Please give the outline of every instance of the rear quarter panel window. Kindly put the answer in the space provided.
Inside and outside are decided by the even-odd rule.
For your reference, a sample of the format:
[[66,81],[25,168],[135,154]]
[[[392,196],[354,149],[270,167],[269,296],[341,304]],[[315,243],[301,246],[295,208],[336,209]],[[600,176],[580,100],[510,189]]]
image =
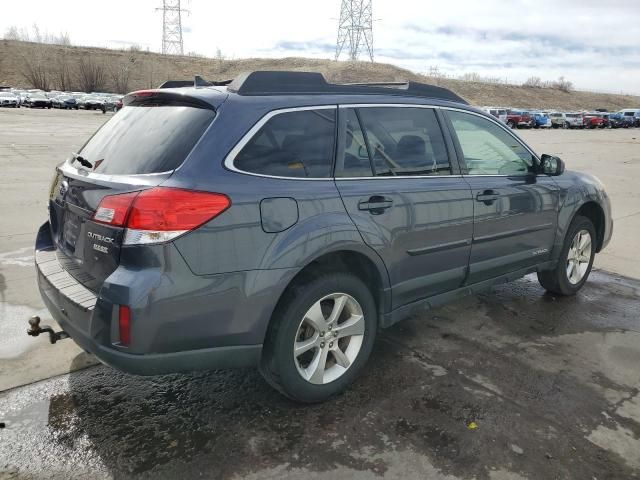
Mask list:
[[336,108],[328,109],[311,109],[278,113],[269,119],[244,146],[234,159],[235,168],[250,173],[265,175],[298,178],[327,178],[331,176],[335,146]]

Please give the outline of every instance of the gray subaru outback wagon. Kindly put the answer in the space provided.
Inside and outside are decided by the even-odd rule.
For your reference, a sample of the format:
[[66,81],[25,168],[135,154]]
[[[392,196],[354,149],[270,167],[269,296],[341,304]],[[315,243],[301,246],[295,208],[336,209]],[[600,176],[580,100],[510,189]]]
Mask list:
[[595,253],[607,246],[612,230],[610,203],[601,183],[587,174],[565,171],[562,159],[548,155],[538,156],[508,128],[446,89],[415,83],[399,85],[342,85],[327,83],[321,74],[301,72],[253,72],[224,83],[169,81],[158,89],[133,92],[124,98],[125,107],[94,134],[78,153],[57,167],[50,191],[49,218],[36,235],[36,260],[39,287],[46,306],[65,331],[55,333],[32,319],[30,335],[48,332],[52,342],[68,336],[106,364],[128,372],[145,375],[257,365],[269,383],[289,397],[302,402],[319,402],[345,389],[361,371],[371,352],[377,331],[413,313],[536,271],[543,288],[558,295],[574,295],[588,279]]

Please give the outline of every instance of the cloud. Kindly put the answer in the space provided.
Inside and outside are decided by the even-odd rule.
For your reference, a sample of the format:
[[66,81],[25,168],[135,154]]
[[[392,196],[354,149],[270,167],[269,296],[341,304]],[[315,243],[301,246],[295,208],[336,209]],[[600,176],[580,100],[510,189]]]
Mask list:
[[[436,66],[443,72],[453,75],[475,72],[483,76],[506,78],[513,82],[522,82],[533,75],[549,80],[564,75],[579,88],[640,93],[640,9],[637,0],[575,0],[551,3],[526,0],[457,0],[453,2],[426,2],[422,0],[375,0],[374,5],[374,52],[376,60],[388,62],[418,72],[424,72]],[[185,50],[215,57],[218,47],[227,58],[303,56],[332,59],[335,49],[340,0],[301,2],[297,0],[238,0],[234,2],[211,2],[207,0],[191,0],[187,6],[191,13],[183,16]],[[82,0],[65,0],[65,9],[48,0],[31,0],[28,20],[19,2],[5,2],[0,19],[0,35],[11,25],[30,28],[33,23],[50,32],[69,31],[73,43],[120,48],[124,45],[138,44],[159,52],[161,47],[162,15],[156,8],[161,2],[110,0],[110,11],[128,12],[115,22],[85,23],[83,19],[102,14],[99,3]]]
[[336,46],[335,43],[329,43],[323,40],[301,41],[289,41],[284,40],[276,42],[273,46],[265,50],[272,50],[288,52],[319,52],[331,54],[335,53]]

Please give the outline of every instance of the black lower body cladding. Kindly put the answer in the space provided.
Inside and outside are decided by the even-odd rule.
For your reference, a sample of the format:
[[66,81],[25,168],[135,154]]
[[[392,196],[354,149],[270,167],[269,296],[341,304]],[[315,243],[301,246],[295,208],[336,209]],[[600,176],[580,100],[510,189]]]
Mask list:
[[[274,271],[250,271],[204,276],[194,275],[172,244],[124,248],[120,266],[106,280],[100,289],[94,292],[95,303],[87,302],[87,289],[69,276],[63,284],[56,281],[60,269],[55,269],[56,248],[47,223],[40,228],[36,244],[36,252],[47,252],[46,256],[36,254],[40,259],[46,258],[48,264],[41,260],[36,264],[41,295],[52,316],[80,347],[94,354],[103,362],[124,371],[139,374],[161,374],[196,370],[258,365],[263,341],[275,299],[282,293],[276,290],[278,285],[286,285],[296,272],[285,269]],[[131,343],[129,347],[120,346],[118,334],[118,305],[128,305],[131,310]]]

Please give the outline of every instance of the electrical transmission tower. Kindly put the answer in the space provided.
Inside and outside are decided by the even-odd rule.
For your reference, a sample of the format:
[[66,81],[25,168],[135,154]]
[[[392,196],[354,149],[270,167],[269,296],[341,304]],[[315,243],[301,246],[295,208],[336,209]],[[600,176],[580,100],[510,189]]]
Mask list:
[[181,8],[181,0],[163,0],[163,7],[156,10],[162,10],[163,16],[163,26],[162,49],[162,54],[184,55],[183,45],[182,22],[182,13],[187,11]]
[[362,50],[365,49],[371,62],[373,62],[372,0],[342,0],[341,7],[335,57],[337,61],[343,49],[348,48],[349,60],[357,60]]

